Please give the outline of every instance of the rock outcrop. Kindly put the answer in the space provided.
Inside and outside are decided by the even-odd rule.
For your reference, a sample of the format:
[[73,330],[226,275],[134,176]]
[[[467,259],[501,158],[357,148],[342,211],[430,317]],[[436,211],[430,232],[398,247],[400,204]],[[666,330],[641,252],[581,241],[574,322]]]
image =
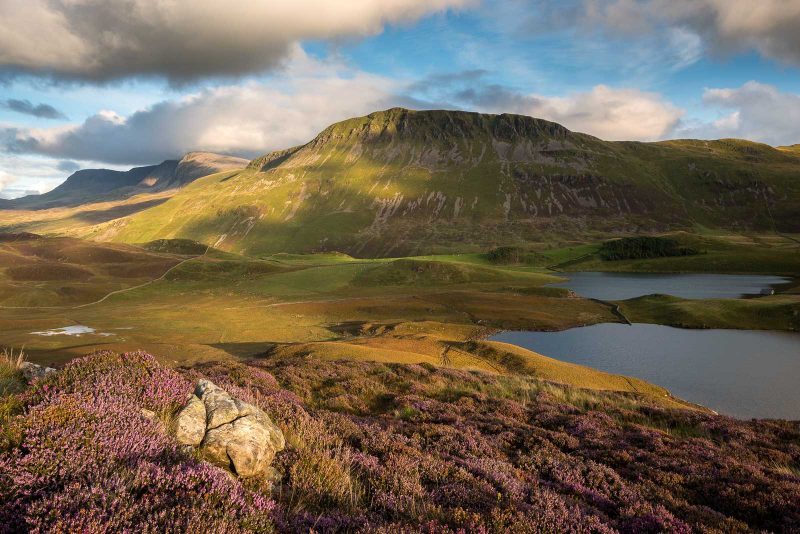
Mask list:
[[20,369],[23,376],[26,382],[30,383],[49,374],[56,372],[56,369],[39,365],[29,362],[23,362]]
[[225,391],[208,380],[200,380],[184,408],[176,416],[174,430],[176,438],[181,444],[198,448],[203,457],[211,463],[228,469],[240,477],[251,477],[268,474],[274,455],[285,447],[285,440],[282,432],[262,410],[255,406],[232,397]]

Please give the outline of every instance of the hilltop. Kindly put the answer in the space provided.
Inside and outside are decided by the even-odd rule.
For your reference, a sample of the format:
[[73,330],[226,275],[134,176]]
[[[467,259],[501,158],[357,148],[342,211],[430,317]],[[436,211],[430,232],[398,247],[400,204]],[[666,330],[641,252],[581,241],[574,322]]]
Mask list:
[[60,207],[68,207],[97,202],[102,200],[123,199],[145,192],[161,191],[181,187],[202,176],[232,169],[244,168],[249,162],[245,159],[206,152],[189,152],[181,160],[167,160],[155,165],[136,167],[126,171],[121,171],[106,169],[82,169],[73,173],[61,184],[47,193],[36,195],[30,195],[17,199],[0,201],[0,209],[18,209],[39,210]]

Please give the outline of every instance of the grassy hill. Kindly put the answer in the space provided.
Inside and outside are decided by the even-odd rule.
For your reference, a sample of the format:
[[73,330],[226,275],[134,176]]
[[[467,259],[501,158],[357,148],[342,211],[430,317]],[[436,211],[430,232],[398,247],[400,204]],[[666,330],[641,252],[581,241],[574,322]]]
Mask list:
[[491,115],[452,111],[415,111],[392,109],[333,124],[305,145],[265,155],[253,161],[246,170],[211,175],[195,181],[167,201],[131,216],[95,226],[86,235],[136,243],[161,238],[188,238],[235,252],[261,255],[277,252],[342,251],[362,258],[476,250],[541,240],[544,235],[593,237],[702,227],[743,231],[792,232],[800,229],[800,154],[742,140],[697,141],[685,140],[654,143],[606,142],[547,121],[516,115]]
[[98,243],[72,238],[44,238],[34,234],[0,234],[0,307],[32,306],[37,307],[51,307],[80,305],[99,299],[110,292],[138,285],[157,278],[186,257],[147,251],[140,248],[121,244]]

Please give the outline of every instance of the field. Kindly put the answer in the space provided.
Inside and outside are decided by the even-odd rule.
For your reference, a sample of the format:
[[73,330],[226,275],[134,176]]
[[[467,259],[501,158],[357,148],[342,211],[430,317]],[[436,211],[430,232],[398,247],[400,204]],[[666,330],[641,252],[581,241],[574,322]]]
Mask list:
[[[152,273],[155,281],[94,303],[95,294],[73,295],[59,307],[4,307],[0,313],[5,345],[25,347],[32,360],[55,364],[97,349],[129,350],[144,348],[174,363],[251,357],[267,353],[278,357],[303,353],[326,359],[349,359],[418,363],[422,362],[503,373],[519,370],[534,375],[540,366],[547,377],[554,377],[554,362],[514,348],[483,342],[479,349],[463,346],[495,328],[557,329],[615,319],[607,306],[577,298],[564,298],[564,291],[547,291],[540,286],[559,278],[543,273],[428,259],[357,260],[341,255],[297,256],[279,255],[266,259],[252,259],[212,250],[206,254],[187,258],[137,249],[143,257],[168,258],[171,269],[160,279],[161,271]],[[95,330],[75,336],[35,334],[71,325],[85,325]],[[40,282],[13,280],[18,295],[40,291]],[[29,240],[40,248],[48,243],[60,251],[64,238]],[[147,246],[161,250],[186,249],[186,244],[161,244]],[[613,388],[631,388],[627,380],[602,379]],[[594,372],[587,369],[575,382],[589,383]],[[75,264],[77,269],[88,269],[89,261]],[[104,277],[91,278],[103,289]]]
[[14,234],[0,234],[0,306],[7,308],[19,307],[30,308],[55,308],[85,304],[101,298],[111,292],[133,287],[157,279],[186,258],[176,255],[151,252],[133,246],[95,243],[72,238],[44,238]]

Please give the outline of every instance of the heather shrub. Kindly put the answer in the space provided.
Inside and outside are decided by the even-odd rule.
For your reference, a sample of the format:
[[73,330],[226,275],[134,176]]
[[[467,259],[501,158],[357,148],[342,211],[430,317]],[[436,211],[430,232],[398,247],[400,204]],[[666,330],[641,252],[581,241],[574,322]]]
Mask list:
[[[499,377],[459,370],[362,362],[329,362],[311,365],[300,359],[250,362],[249,366],[270,372],[281,386],[295,395],[291,401],[303,424],[293,423],[289,414],[284,424],[296,427],[297,446],[324,451],[334,447],[342,462],[342,471],[331,470],[325,480],[338,482],[344,491],[353,480],[361,490],[356,499],[337,499],[321,484],[317,486],[324,499],[312,498],[310,479],[297,477],[312,470],[297,465],[285,474],[277,506],[282,512],[281,530],[299,532],[308,526],[307,511],[314,510],[317,531],[358,530],[380,532],[665,532],[761,530],[788,531],[800,529],[800,479],[794,466],[800,465],[800,426],[797,422],[741,421],[705,413],[661,408],[636,395],[582,390],[519,377]],[[309,497],[302,512],[290,496],[300,490]],[[339,402],[344,391],[362,402],[361,407],[355,401]]]
[[73,361],[62,371],[37,382],[30,390],[20,395],[26,412],[8,422],[19,437],[19,443],[0,452],[0,529],[7,531],[112,532],[131,530],[150,532],[203,532],[268,531],[272,528],[270,514],[275,505],[267,496],[250,492],[220,469],[201,462],[179,449],[176,443],[165,431],[164,423],[141,410],[149,410],[166,417],[183,403],[192,384],[177,373],[159,365],[153,357],[142,353],[122,354],[101,353]]
[[[12,437],[0,451],[0,523],[8,530],[102,531],[135,530],[156,531],[404,532],[457,533],[520,532],[723,532],[800,531],[800,422],[742,421],[701,412],[664,409],[637,395],[581,390],[521,377],[507,377],[426,366],[355,362],[309,362],[304,358],[204,364],[173,372],[145,354],[101,354],[76,361],[15,398],[24,414],[11,417]],[[273,486],[260,479],[238,481],[177,448],[163,427],[199,377],[209,378],[235,396],[262,407],[285,433],[287,447],[273,461],[280,480]],[[161,415],[150,419],[140,409],[144,408]]]

